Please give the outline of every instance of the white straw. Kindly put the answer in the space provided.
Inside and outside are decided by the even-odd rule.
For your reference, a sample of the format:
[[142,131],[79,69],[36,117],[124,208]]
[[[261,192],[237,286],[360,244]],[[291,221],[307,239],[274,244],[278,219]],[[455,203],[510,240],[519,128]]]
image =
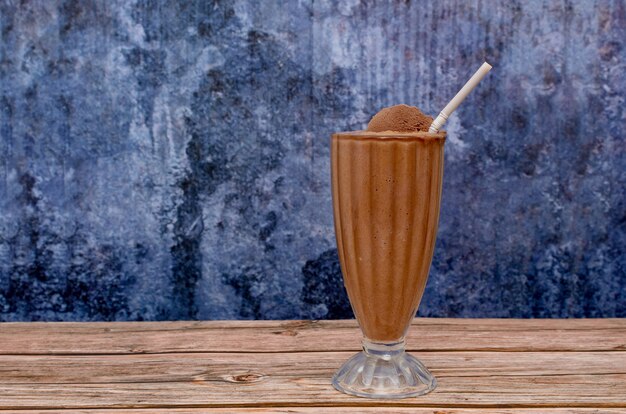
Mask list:
[[441,112],[438,117],[434,120],[429,129],[429,133],[437,133],[442,126],[444,125],[448,118],[457,108],[469,94],[486,75],[491,70],[492,66],[485,61],[483,64],[467,82]]

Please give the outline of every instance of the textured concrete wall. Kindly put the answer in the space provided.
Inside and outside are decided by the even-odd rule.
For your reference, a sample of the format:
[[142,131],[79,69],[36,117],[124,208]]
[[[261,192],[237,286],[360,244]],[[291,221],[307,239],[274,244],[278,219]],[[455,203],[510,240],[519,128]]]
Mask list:
[[447,1],[427,2],[315,1],[30,1],[0,0],[0,320],[66,320],[350,317],[340,276],[333,235],[329,181],[329,136],[332,131],[360,129],[380,107],[409,102],[434,115],[485,58],[494,64],[493,72],[449,121],[443,203],[438,241],[430,279],[419,314],[434,316],[531,317],[626,316],[625,188],[626,6],[625,1]]

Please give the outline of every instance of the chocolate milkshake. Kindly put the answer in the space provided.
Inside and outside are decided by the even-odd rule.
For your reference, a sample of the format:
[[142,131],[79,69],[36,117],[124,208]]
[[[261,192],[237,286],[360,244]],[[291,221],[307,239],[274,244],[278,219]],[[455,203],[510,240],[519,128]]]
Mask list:
[[370,122],[366,131],[336,133],[331,138],[331,157],[333,205],[338,250],[344,281],[352,307],[363,332],[363,351],[350,358],[333,376],[333,386],[344,393],[371,398],[404,398],[428,393],[436,387],[436,379],[417,358],[405,352],[404,336],[418,308],[426,283],[435,243],[440,208],[443,168],[443,149],[446,133],[439,131],[450,116],[493,67],[485,61],[434,120],[414,107],[398,105],[381,110]]
[[376,342],[393,342],[401,339],[416,312],[428,277],[437,231],[442,184],[444,132],[433,134],[426,132],[433,119],[422,114],[417,108],[401,105],[383,110],[373,118],[366,131],[339,133],[332,136],[332,179],[335,225],[339,254],[345,283],[352,306],[366,338]]
[[[442,187],[444,132],[432,133],[426,132],[433,120],[414,107],[399,105],[381,110],[370,122],[366,131],[336,133],[332,137],[331,156],[333,207],[339,256],[345,284],[351,304],[364,335],[364,353],[358,354],[337,373],[333,382],[338,389],[355,395],[376,396],[376,390],[385,390],[381,395],[387,398],[397,398],[386,391],[384,383],[400,380],[400,384],[390,384],[400,397],[425,393],[433,389],[435,384],[434,378],[420,362],[404,352],[404,335],[418,307],[426,284],[436,238]],[[388,371],[394,375],[381,375],[376,384],[376,372]],[[372,371],[372,378],[364,378],[368,365]],[[369,381],[372,389],[363,388]]]

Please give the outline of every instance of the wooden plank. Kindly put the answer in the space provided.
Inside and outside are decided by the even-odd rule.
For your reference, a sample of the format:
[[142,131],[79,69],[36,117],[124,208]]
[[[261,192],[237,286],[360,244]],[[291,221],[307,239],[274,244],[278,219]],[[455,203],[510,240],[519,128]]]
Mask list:
[[[200,407],[221,408],[244,407],[305,406],[313,407],[324,406],[365,406],[369,407],[390,406],[437,408],[555,408],[559,407],[592,408],[622,408],[626,413],[626,404],[616,393],[604,394],[606,389],[626,380],[626,376],[603,379],[595,383],[588,377],[572,377],[568,383],[560,383],[558,378],[553,378],[549,382],[528,386],[521,380],[501,382],[498,390],[494,390],[493,381],[475,381],[450,387],[447,383],[441,383],[439,391],[420,398],[403,400],[397,402],[373,401],[341,395],[331,397],[327,381],[321,382],[306,377],[299,380],[283,378],[272,382],[272,386],[249,389],[238,387],[219,388],[211,384],[199,383],[192,386],[188,383],[91,384],[73,384],[69,387],[41,384],[31,385],[20,384],[3,386],[0,404],[4,409],[42,409],[55,408],[64,409],[109,407],[114,408],[151,408]],[[231,393],[226,401],[216,401],[212,394],[221,396]],[[535,382],[534,377],[525,380]]]
[[6,409],[89,408],[210,408],[292,406],[370,406],[442,408],[555,408],[559,407],[592,408],[626,408],[626,352],[537,352],[519,353],[497,352],[455,352],[425,353],[420,356],[438,378],[439,385],[436,391],[423,397],[397,401],[376,401],[352,397],[337,392],[329,385],[332,374],[351,354],[346,352],[231,354],[180,354],[101,356],[4,356],[0,361],[0,406]]
[[[357,351],[360,347],[360,334],[355,321],[205,321],[201,322],[49,323],[0,323],[0,354],[113,354],[240,351],[238,352]],[[413,323],[407,336],[409,350],[424,352],[449,351],[580,351],[626,350],[626,319],[531,320],[477,319],[431,319],[417,318]]]
[[[159,382],[193,382],[198,380],[236,382],[230,378],[239,375],[257,376],[261,379],[269,377],[312,376],[329,376],[353,353],[343,352],[325,352],[321,353],[254,354],[222,353],[131,355],[66,356],[0,356],[0,384],[45,384]],[[610,352],[574,352],[562,353],[532,352],[511,354],[499,352],[448,352],[416,354],[439,378],[452,377],[470,377],[586,375],[593,376],[609,374],[626,374],[626,351]]]

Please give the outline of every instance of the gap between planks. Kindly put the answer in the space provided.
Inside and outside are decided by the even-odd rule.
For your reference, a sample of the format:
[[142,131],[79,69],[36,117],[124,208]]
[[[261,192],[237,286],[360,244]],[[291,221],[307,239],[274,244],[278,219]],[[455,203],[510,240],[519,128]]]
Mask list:
[[[76,414],[114,414],[122,412],[133,414],[166,414],[170,413],[179,414],[218,413],[222,414],[259,413],[294,414],[330,413],[335,414],[356,414],[360,413],[367,414],[486,414],[624,414],[624,409],[599,408],[552,408],[530,409],[526,408],[506,409],[484,409],[462,408],[458,409],[440,408],[423,408],[413,407],[409,408],[395,407],[290,407],[222,408],[186,408],[164,409],[160,407],[146,409],[131,409],[127,408],[113,409],[90,409],[72,410]],[[64,413],[68,410],[50,409],[52,410],[19,410],[19,414],[43,414]],[[15,410],[7,411],[0,409],[0,413],[16,412]]]

